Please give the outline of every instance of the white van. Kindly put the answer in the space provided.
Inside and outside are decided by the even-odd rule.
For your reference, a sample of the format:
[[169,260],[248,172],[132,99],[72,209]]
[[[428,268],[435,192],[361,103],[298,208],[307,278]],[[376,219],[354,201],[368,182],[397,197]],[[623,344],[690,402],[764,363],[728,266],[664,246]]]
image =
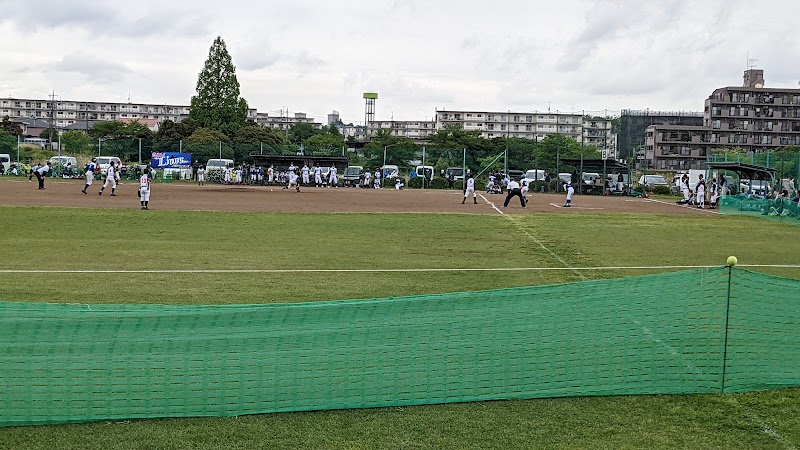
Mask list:
[[10,169],[11,162],[9,154],[0,154],[0,165],[2,165],[4,170],[3,171],[4,174],[8,174]]
[[533,183],[537,181],[545,181],[546,177],[546,171],[541,169],[530,169],[525,173],[524,180],[531,186],[533,186]]
[[432,166],[425,166],[419,165],[421,166],[416,166],[415,170],[413,173],[415,177],[420,177],[424,176],[427,171],[428,177],[428,179],[432,179],[434,175],[434,167]]
[[385,179],[389,178],[393,175],[391,174],[397,174],[395,175],[399,176],[399,167],[396,165],[385,165],[381,167],[382,171],[383,177]]
[[206,164],[206,171],[216,169],[221,170],[227,168],[234,168],[234,161],[230,159],[209,159]]
[[50,158],[49,161],[54,167],[59,165],[64,167],[71,166],[74,170],[77,166],[77,159],[74,157],[62,155],[63,156],[55,156]]
[[97,164],[100,168],[102,175],[106,175],[109,167],[110,167],[111,161],[114,161],[115,167],[119,168],[121,164],[120,158],[113,156],[101,156],[97,158]]

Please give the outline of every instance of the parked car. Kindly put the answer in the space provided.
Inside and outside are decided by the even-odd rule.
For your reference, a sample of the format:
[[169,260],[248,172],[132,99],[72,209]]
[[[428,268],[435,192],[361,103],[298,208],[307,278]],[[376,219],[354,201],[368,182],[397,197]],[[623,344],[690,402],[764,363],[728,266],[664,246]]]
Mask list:
[[464,169],[461,167],[448,167],[445,172],[446,179],[447,178],[448,178],[452,175],[454,180],[463,180],[464,178]]
[[507,174],[509,177],[511,179],[519,181],[523,179],[526,173],[520,170],[513,170],[509,169]]
[[346,187],[356,187],[359,185],[361,178],[363,174],[363,166],[349,166],[344,170],[343,177],[343,185]]
[[638,185],[649,189],[653,189],[654,187],[661,186],[670,187],[669,183],[665,180],[663,176],[659,175],[642,175],[638,181]]
[[394,174],[399,177],[399,167],[396,165],[385,165],[381,167],[382,173],[384,179],[390,178]]
[[424,166],[420,165],[415,167],[414,171],[411,173],[411,177],[420,177],[425,175],[428,180],[432,180],[434,173],[434,166]]
[[539,169],[532,169],[527,171],[524,175],[524,180],[532,187],[535,181],[544,181],[546,177],[546,171]]
[[111,161],[114,161],[116,167],[121,167],[121,162],[120,158],[113,156],[101,156],[97,158],[97,163],[100,168],[102,176],[104,176],[107,174]]
[[0,163],[3,167],[3,172],[4,174],[8,174],[10,170],[11,164],[10,154],[0,154]]

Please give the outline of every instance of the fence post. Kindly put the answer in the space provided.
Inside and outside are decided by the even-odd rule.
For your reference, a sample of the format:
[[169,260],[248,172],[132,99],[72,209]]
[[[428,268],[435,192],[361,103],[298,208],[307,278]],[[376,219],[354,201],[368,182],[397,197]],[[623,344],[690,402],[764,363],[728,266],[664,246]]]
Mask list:
[[725,313],[723,347],[721,380],[720,391],[721,395],[725,393],[725,387],[727,364],[728,335],[729,323],[730,301],[732,273],[732,267],[736,264],[736,257],[729,257],[727,262],[728,274],[727,289]]

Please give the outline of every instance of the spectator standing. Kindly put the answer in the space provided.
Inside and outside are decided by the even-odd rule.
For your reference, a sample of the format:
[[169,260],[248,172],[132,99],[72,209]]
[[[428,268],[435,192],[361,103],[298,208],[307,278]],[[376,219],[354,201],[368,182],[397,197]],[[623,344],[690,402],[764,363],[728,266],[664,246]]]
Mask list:
[[93,157],[91,161],[86,165],[85,170],[85,177],[86,183],[82,193],[87,194],[88,188],[92,185],[95,171],[97,158]]
[[38,182],[38,190],[45,190],[44,183],[44,178],[46,174],[50,171],[51,167],[51,162],[48,161],[46,164],[38,168],[33,172],[37,178]]

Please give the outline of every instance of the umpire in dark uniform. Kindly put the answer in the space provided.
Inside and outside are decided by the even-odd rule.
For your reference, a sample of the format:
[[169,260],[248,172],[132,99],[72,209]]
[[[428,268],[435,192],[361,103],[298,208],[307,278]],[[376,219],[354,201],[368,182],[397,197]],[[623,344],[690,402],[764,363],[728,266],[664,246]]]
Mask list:
[[504,203],[504,208],[508,206],[509,202],[514,196],[518,196],[520,200],[522,208],[526,208],[526,203],[521,191],[520,185],[517,181],[512,179],[507,186],[508,193]]

